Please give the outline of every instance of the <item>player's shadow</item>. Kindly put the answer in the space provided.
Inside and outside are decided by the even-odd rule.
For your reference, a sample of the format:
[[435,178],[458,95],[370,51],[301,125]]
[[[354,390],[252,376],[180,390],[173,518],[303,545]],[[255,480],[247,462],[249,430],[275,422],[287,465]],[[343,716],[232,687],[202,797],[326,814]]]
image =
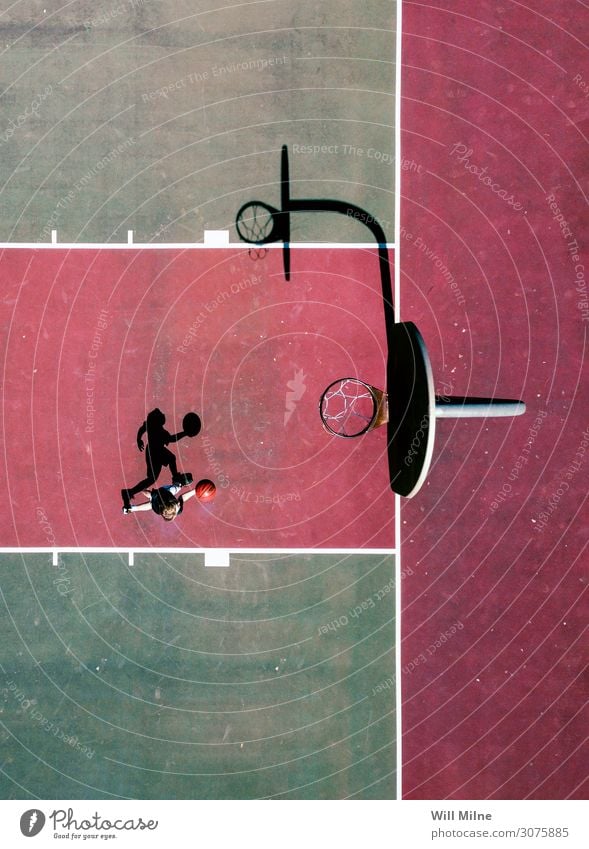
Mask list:
[[[135,495],[153,485],[157,480],[164,466],[169,468],[172,478],[172,482],[178,481],[181,476],[178,470],[176,456],[167,448],[168,444],[177,442],[182,438],[195,435],[200,429],[200,421],[195,414],[188,414],[183,423],[186,427],[187,419],[192,425],[190,432],[184,429],[172,435],[165,427],[166,418],[163,412],[157,408],[149,413],[137,432],[137,446],[140,451],[145,450],[146,470],[146,477],[130,489],[122,490],[123,501],[125,506],[129,506],[130,501]],[[147,447],[144,446],[143,437],[147,436]],[[198,429],[195,433],[196,425],[194,419],[198,421]],[[189,419],[191,415],[193,419]]]

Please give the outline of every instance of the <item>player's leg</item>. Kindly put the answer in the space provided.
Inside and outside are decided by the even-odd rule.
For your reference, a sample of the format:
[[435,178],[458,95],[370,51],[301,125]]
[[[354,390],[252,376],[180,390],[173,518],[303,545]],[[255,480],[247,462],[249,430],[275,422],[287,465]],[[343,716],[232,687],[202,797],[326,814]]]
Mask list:
[[167,465],[169,467],[172,478],[172,484],[186,485],[192,481],[192,477],[191,473],[179,473],[177,466],[177,461],[175,455],[166,448],[162,453],[162,459],[163,465]]
[[147,476],[141,481],[133,487],[129,489],[123,489],[121,493],[123,500],[123,506],[127,508],[130,506],[130,500],[138,493],[152,486],[156,481],[161,471],[163,465],[166,465],[160,455],[153,456],[148,447],[146,453]]

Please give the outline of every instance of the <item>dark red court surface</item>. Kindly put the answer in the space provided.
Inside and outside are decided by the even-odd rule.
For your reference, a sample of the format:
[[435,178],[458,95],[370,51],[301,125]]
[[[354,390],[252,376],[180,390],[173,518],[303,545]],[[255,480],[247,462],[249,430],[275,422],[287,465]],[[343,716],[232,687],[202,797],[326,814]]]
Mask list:
[[403,785],[405,798],[586,799],[589,792],[587,590],[587,468],[589,464],[589,406],[582,368],[589,324],[586,281],[589,265],[586,247],[589,11],[586,4],[540,1],[533,4],[435,0],[427,4],[404,2],[402,142],[401,318],[417,322],[430,349],[438,393],[523,398],[528,414],[514,420],[439,421],[432,473],[420,496],[403,506]]
[[[382,298],[376,250],[293,250],[291,283],[283,281],[280,248],[255,262],[242,250],[56,249],[5,249],[0,259],[3,284],[2,321],[9,331],[2,339],[3,384],[1,485],[7,497],[1,520],[0,546],[322,547],[394,548],[394,498],[389,489],[385,429],[352,441],[330,437],[322,428],[318,407],[322,390],[337,377],[356,376],[384,387],[386,356]],[[145,456],[137,450],[136,434],[147,413],[158,406],[165,414],[170,432],[179,431],[184,413],[197,410],[204,422],[200,436],[173,444],[180,469],[217,482],[216,500],[206,508],[192,499],[176,522],[167,523],[151,512],[123,516],[120,488],[133,486],[145,477]],[[170,483],[169,471],[164,468],[159,483]]]

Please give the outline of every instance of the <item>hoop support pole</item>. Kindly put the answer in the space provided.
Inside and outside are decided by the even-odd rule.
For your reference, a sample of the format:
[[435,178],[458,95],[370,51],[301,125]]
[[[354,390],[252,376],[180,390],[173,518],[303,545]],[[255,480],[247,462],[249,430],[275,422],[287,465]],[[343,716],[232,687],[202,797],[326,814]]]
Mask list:
[[449,398],[436,396],[435,411],[436,418],[475,418],[498,417],[513,417],[525,414],[526,406],[522,401],[469,398]]

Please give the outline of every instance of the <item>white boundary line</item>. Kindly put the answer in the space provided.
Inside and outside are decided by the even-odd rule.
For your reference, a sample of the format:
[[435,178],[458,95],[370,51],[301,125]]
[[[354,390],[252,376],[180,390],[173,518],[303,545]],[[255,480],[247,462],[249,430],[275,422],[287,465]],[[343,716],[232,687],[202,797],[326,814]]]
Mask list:
[[[146,250],[190,250],[194,249],[219,250],[231,249],[245,252],[256,246],[243,243],[226,243],[221,245],[201,242],[187,243],[140,243],[136,242],[116,243],[60,243],[56,241],[51,243],[43,242],[22,243],[14,242],[8,243],[0,242],[0,250],[18,249],[51,250],[57,249],[62,250]],[[377,248],[377,242],[349,243],[329,243],[325,242],[315,243],[306,242],[302,243],[289,242],[290,249],[320,249],[358,249],[369,250]],[[272,250],[282,250],[282,245],[275,243],[268,246],[260,246]],[[396,250],[395,243],[386,243],[387,249]]]
[[[326,549],[303,548],[266,549],[260,548],[226,549],[229,557],[233,554],[343,554],[395,555],[396,587],[395,597],[396,611],[395,626],[396,634],[395,663],[396,697],[396,799],[402,799],[402,750],[401,689],[400,673],[401,665],[401,504],[399,495],[395,495],[395,547],[391,549]],[[51,230],[51,243],[31,242],[0,242],[0,250],[24,249],[43,250],[181,250],[206,249],[210,250],[231,249],[244,252],[249,249],[245,243],[230,243],[227,230],[227,242],[223,243],[220,231],[213,231],[207,241],[191,243],[133,243],[134,230],[127,230],[127,243],[58,243],[58,230]],[[394,262],[394,305],[396,321],[400,321],[400,254],[397,248],[400,244],[401,174],[401,71],[402,29],[402,0],[397,0],[396,7],[395,142],[396,159],[395,172],[395,242],[386,244],[386,248],[395,251]],[[222,549],[174,548],[118,548],[114,547],[14,548],[0,548],[0,554],[22,554],[51,553],[53,565],[58,563],[58,555],[62,553],[90,554],[95,553],[126,554],[131,567],[134,563],[134,553],[169,554],[204,554],[205,561],[214,559]],[[374,242],[352,243],[306,243],[289,242],[291,249],[315,250],[342,249],[372,249],[377,246]],[[268,249],[282,250],[282,244],[272,244]]]
[[[401,319],[400,287],[401,275],[401,259],[400,255],[401,235],[401,80],[402,54],[402,0],[396,0],[396,15],[395,110],[395,225],[394,241],[400,248],[395,250],[394,263],[394,302],[395,318],[398,323]],[[401,522],[401,497],[395,494],[395,544],[397,552],[395,559],[395,598],[396,612],[395,625],[396,643],[395,647],[396,747],[396,800],[402,800],[402,773],[403,767],[402,724],[401,638],[401,598],[402,567]]]
[[127,555],[144,554],[201,554],[207,556],[221,551],[225,551],[232,555],[249,554],[299,554],[386,555],[396,555],[398,551],[394,548],[367,548],[363,549],[349,548],[202,548],[179,547],[175,548],[153,547],[136,547],[132,546],[118,547],[71,547],[63,547],[0,547],[0,554],[51,554],[54,559],[60,554],[123,554]]
[[[22,249],[77,250],[130,250],[134,251],[147,249],[158,250],[181,250],[204,249],[208,250],[231,249],[244,252],[249,249],[246,243],[227,243],[222,245],[206,243],[135,243],[131,241],[126,243],[59,243],[55,241],[50,243],[0,242],[0,250]],[[69,547],[61,548],[18,547],[0,548],[0,553],[41,553],[46,552],[79,553],[124,553],[131,554],[143,551],[157,553],[204,553],[218,549],[183,548],[142,548],[92,547]],[[233,553],[306,553],[311,552],[343,554],[352,552],[372,554],[396,554],[396,548],[365,549],[325,548],[317,549],[311,548],[301,549],[291,548],[261,549],[257,548],[245,549],[229,549]],[[301,243],[291,242],[289,247],[297,249],[354,249],[371,250],[377,248],[376,243]],[[214,234],[214,241],[218,239],[220,233],[230,231],[208,231]],[[282,250],[282,245],[274,244],[267,249]],[[386,247],[395,251],[395,244],[387,243]],[[128,238],[132,239],[133,230],[128,230]],[[52,231],[52,236],[57,239],[56,231]]]

